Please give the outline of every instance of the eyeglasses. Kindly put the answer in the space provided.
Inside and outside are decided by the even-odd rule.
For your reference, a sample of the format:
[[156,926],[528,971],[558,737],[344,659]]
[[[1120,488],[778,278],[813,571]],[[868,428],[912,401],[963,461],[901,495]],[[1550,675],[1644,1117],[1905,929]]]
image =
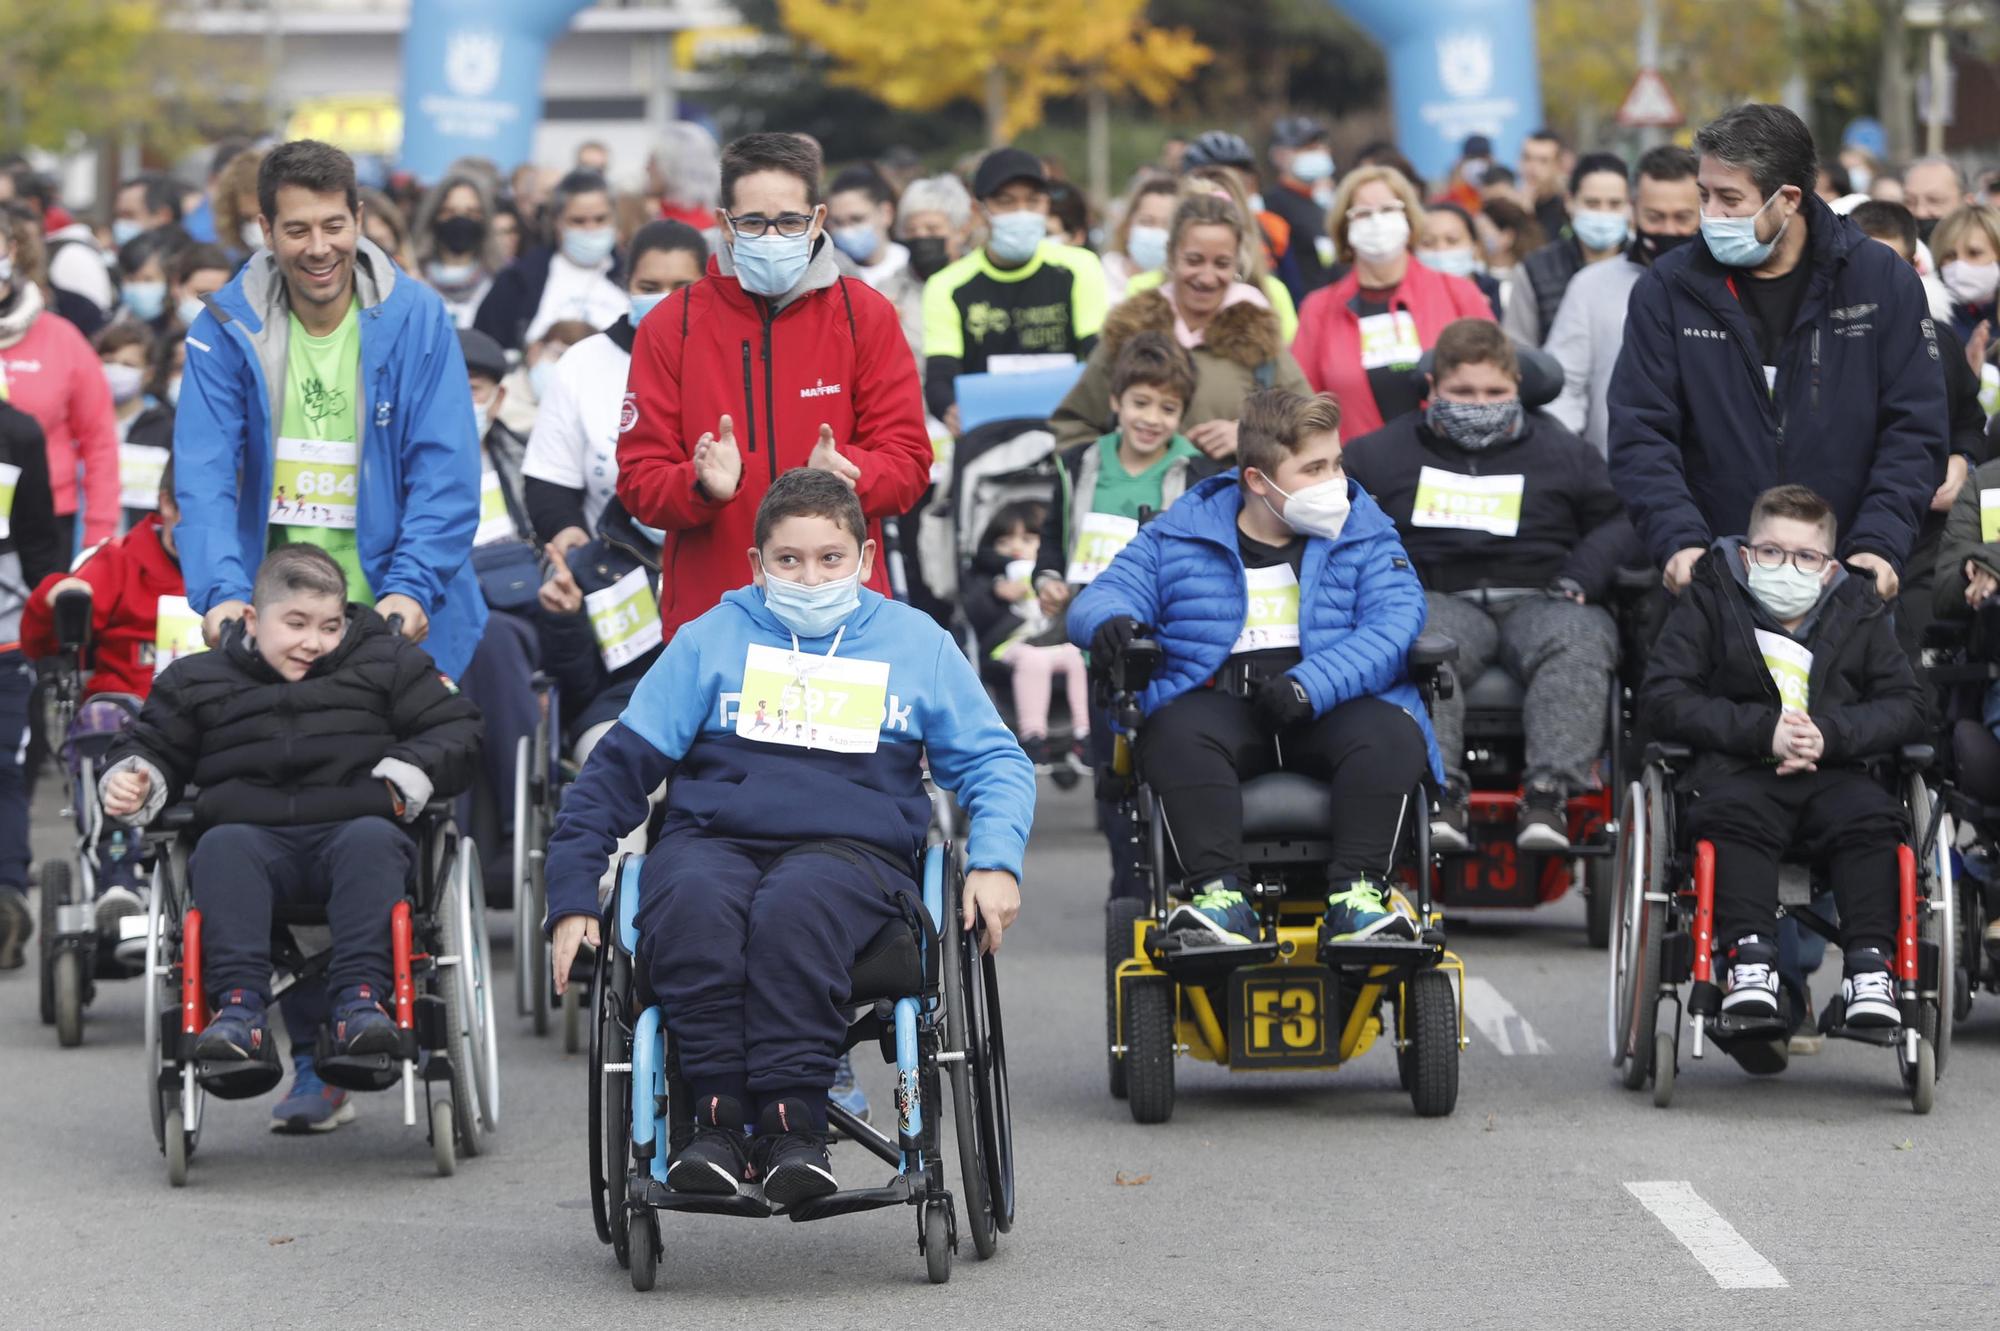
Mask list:
[[1379,216],[1393,214],[1402,215],[1406,210],[1402,203],[1398,202],[1393,204],[1377,207],[1361,207],[1351,208],[1346,215],[1348,222],[1356,222]]
[[751,239],[762,238],[773,232],[784,238],[797,238],[808,234],[815,216],[787,213],[774,218],[754,214],[740,217],[733,214],[727,214],[732,231],[739,238]]
[[1767,569],[1780,568],[1788,562],[1804,574],[1815,575],[1823,571],[1832,557],[1824,553],[1811,549],[1788,551],[1776,544],[1762,543],[1748,547],[1755,564]]

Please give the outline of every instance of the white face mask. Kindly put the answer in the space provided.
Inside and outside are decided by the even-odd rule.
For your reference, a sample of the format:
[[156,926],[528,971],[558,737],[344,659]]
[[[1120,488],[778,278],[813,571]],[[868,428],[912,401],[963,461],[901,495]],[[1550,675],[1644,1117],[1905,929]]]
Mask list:
[[1992,302],[2000,285],[2000,262],[1977,264],[1955,259],[1942,265],[1939,271],[1940,280],[1955,299],[1965,304],[1980,305]]
[[1268,508],[1293,530],[1302,535],[1332,540],[1338,537],[1350,512],[1347,481],[1342,476],[1304,488],[1295,493],[1288,493],[1265,477],[1273,490],[1288,500],[1282,512],[1265,497],[1261,497]]
[[1781,622],[1801,618],[1817,604],[1822,590],[1822,575],[1802,572],[1789,562],[1776,568],[1765,568],[1753,560],[1747,571],[1748,586],[1753,594],[1769,613]]
[[242,223],[240,230],[240,238],[244,249],[253,253],[264,246],[261,224],[255,219]]
[[1359,257],[1377,262],[1387,261],[1407,252],[1410,233],[1408,220],[1401,211],[1376,213],[1350,223],[1348,230],[1348,243]]

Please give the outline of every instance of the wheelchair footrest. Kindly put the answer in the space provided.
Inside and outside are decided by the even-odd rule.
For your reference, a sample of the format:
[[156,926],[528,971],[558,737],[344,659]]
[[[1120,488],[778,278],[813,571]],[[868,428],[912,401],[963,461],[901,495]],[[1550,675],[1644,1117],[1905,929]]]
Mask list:
[[1237,968],[1272,964],[1278,959],[1279,949],[1276,940],[1262,941],[1248,946],[1208,942],[1196,933],[1156,930],[1149,934],[1148,950],[1156,966],[1179,984],[1197,986],[1218,983]]
[[747,1218],[768,1218],[775,1213],[755,1188],[727,1195],[679,1192],[672,1190],[656,1179],[647,1176],[642,1184],[635,1179],[633,1189],[634,1199],[658,1210],[737,1216]]
[[198,1060],[195,1064],[196,1079],[209,1094],[224,1100],[250,1099],[267,1094],[283,1080],[283,1069],[279,1062],[260,1060],[248,1061],[224,1060]]
[[882,1188],[839,1191],[801,1204],[786,1213],[792,1221],[802,1223],[830,1217],[907,1204],[911,1202],[911,1186],[906,1176],[898,1175]]
[[379,1092],[390,1088],[400,1080],[404,1056],[399,1053],[381,1053],[361,1056],[321,1054],[315,1058],[315,1068],[321,1079],[329,1084],[346,1090],[362,1092]]
[[1337,969],[1384,966],[1402,968],[1420,968],[1434,965],[1443,958],[1444,942],[1442,935],[1436,931],[1426,931],[1426,937],[1415,940],[1373,938],[1336,940],[1322,938],[1317,949],[1318,960],[1323,965]]
[[1853,1027],[1845,1024],[1845,1008],[1842,996],[1836,993],[1827,1003],[1820,1016],[1818,1025],[1821,1034],[1833,1038],[1847,1039],[1880,1047],[1891,1048],[1903,1039],[1905,1028],[1901,1026],[1879,1027]]

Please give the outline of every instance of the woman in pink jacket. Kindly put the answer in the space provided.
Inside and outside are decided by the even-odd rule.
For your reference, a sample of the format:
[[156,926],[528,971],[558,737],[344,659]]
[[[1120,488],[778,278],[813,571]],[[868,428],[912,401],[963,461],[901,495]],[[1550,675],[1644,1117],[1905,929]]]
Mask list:
[[1420,404],[1421,394],[1412,371],[1445,326],[1460,318],[1492,319],[1492,307],[1471,280],[1434,271],[1414,261],[1415,242],[1422,229],[1423,212],[1416,190],[1399,171],[1383,165],[1357,168],[1344,179],[1330,212],[1330,230],[1338,259],[1350,265],[1345,276],[1307,297],[1291,352],[1314,390],[1332,394],[1341,406],[1343,438],[1358,438]]
[[82,463],[83,544],[90,545],[114,535],[119,521],[118,436],[112,397],[98,357],[77,327],[47,308],[41,281],[45,260],[37,223],[27,214],[9,211],[0,247],[0,389],[10,403],[36,420],[45,435],[49,477],[65,560],[76,547],[75,535],[79,505],[78,462]]

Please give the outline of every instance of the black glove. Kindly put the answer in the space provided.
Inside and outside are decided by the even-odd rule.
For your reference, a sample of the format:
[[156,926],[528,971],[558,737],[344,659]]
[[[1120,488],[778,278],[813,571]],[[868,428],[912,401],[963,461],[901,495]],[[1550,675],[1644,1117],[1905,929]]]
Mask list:
[[1256,715],[1265,726],[1274,731],[1286,730],[1312,719],[1315,709],[1303,685],[1287,673],[1266,680],[1258,689],[1253,704]]
[[1567,576],[1558,576],[1550,580],[1544,589],[1544,594],[1553,599],[1566,599],[1582,604],[1587,602],[1586,591],[1577,579]]
[[1094,634],[1091,643],[1092,658],[1108,663],[1120,654],[1136,638],[1142,635],[1142,626],[1130,616],[1113,616],[1102,624]]

